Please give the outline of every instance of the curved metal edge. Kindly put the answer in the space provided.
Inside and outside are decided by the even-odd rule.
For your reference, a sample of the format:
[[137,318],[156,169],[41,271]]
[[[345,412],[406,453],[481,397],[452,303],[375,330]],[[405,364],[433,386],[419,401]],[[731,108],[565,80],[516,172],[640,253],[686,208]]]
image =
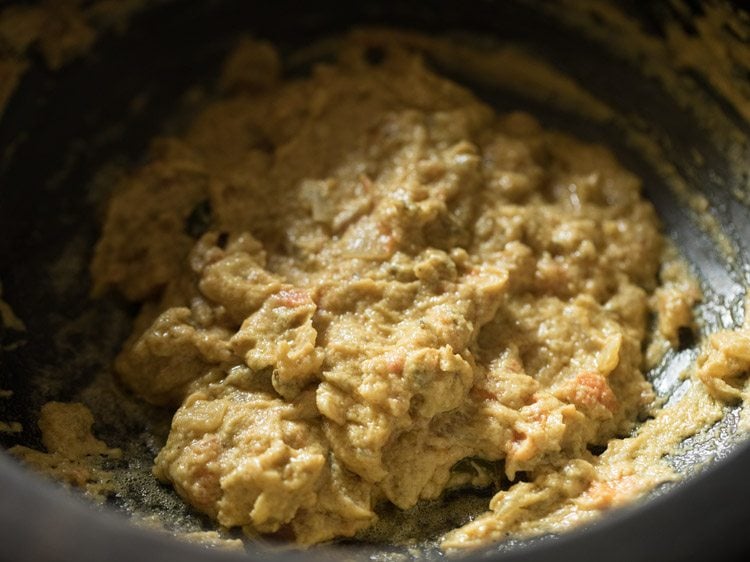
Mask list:
[[[495,546],[459,558],[467,561],[500,560],[511,562],[564,561],[568,560],[617,562],[649,560],[676,561],[732,560],[747,549],[750,515],[750,442],[745,442],[726,458],[662,496],[614,511],[590,526],[572,531],[555,539],[533,543],[514,551],[499,552]],[[91,562],[105,560],[112,562],[129,562],[140,559],[157,560],[164,562],[228,562],[252,559],[284,561],[300,560],[361,560],[370,557],[360,549],[326,547],[305,551],[274,553],[251,546],[247,554],[208,549],[172,538],[168,534],[137,527],[124,516],[96,506],[25,470],[3,452],[0,456],[0,527],[3,531],[0,559],[15,562]]]

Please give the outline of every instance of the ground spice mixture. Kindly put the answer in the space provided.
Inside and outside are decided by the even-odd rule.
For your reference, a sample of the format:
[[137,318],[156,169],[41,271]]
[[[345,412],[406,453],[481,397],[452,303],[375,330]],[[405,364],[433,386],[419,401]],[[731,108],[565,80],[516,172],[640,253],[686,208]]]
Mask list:
[[226,527],[242,527],[249,535],[270,534],[307,545],[355,535],[375,525],[377,507],[388,501],[402,510],[461,486],[493,487],[497,491],[485,514],[443,537],[443,549],[473,547],[506,537],[565,529],[676,477],[662,456],[723,414],[723,401],[740,399],[750,356],[746,330],[713,335],[698,360],[695,380],[676,407],[661,411],[643,371],[694,326],[692,311],[701,290],[661,233],[654,209],[641,195],[641,183],[605,149],[544,128],[528,113],[498,114],[468,90],[434,72],[400,34],[357,32],[342,42],[336,62],[316,65],[307,77],[283,81],[279,56],[270,44],[244,39],[226,60],[218,97],[206,104],[182,136],[156,139],[147,162],[124,180],[111,200],[91,267],[97,292],[113,287],[143,307],[115,365],[119,378],[144,401],[176,408],[168,441],[155,460],[154,473],[197,509]]

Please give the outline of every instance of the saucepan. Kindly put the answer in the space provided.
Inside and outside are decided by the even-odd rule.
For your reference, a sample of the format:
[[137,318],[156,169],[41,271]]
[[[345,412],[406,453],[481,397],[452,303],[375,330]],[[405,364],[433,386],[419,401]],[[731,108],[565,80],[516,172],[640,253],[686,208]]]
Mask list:
[[[129,453],[118,466],[130,475],[120,495],[97,505],[28,471],[7,454],[0,453],[0,559],[17,561],[248,560],[391,560],[436,559],[444,556],[432,542],[403,546],[352,541],[299,551],[249,544],[242,553],[208,549],[132,523],[129,518],[155,518],[176,531],[204,528],[208,524],[150,476],[151,461],[158,450],[152,437],[168,428],[171,412],[157,408],[113,404],[87,390],[93,380],[106,375],[137,310],[114,294],[92,300],[88,264],[97,238],[112,176],[143,158],[150,138],[161,132],[178,129],[194,88],[210,89],[223,57],[243,33],[272,41],[290,61],[289,73],[304,73],[307,63],[291,56],[305,46],[359,26],[384,26],[462,38],[478,46],[513,44],[571,78],[618,115],[617,119],[588,118],[586,108],[560,102],[554,95],[528,95],[512,84],[480,80],[455,68],[445,71],[501,111],[524,110],[535,114],[543,124],[610,147],[622,162],[643,179],[645,194],[656,208],[666,233],[689,262],[705,293],[700,312],[703,331],[742,324],[745,289],[750,278],[750,65],[748,13],[728,2],[565,2],[550,4],[511,0],[397,2],[370,0],[345,3],[323,0],[313,3],[208,0],[195,2],[163,1],[131,5],[125,22],[106,22],[82,51],[62,61],[29,47],[17,84],[0,84],[8,100],[0,121],[0,295],[19,321],[0,323],[0,387],[13,393],[0,399],[1,445],[42,447],[37,422],[41,405],[51,400],[86,402],[94,410],[97,436]],[[636,504],[613,511],[594,524],[556,536],[492,545],[465,555],[471,560],[720,560],[749,552],[750,448],[743,440],[738,408],[727,408],[723,421],[682,445],[671,461],[685,481],[660,488]],[[665,401],[678,388],[676,372],[697,352],[689,341],[649,376]],[[436,507],[450,525],[450,498]]]

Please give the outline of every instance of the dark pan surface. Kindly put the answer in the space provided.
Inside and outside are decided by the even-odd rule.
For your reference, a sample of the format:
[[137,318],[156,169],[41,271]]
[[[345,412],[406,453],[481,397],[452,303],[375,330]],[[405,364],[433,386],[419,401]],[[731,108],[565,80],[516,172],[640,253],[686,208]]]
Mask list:
[[[155,134],[179,126],[185,92],[195,84],[210,88],[221,60],[239,34],[247,32],[271,40],[287,53],[356,24],[384,24],[439,33],[458,32],[521,44],[586,85],[623,114],[635,115],[669,143],[663,151],[690,185],[704,194],[723,221],[739,255],[731,264],[712,238],[698,227],[694,214],[667,188],[663,175],[626,142],[615,125],[602,125],[508,91],[490,88],[465,76],[455,76],[500,110],[525,109],[536,115],[544,125],[609,145],[626,165],[643,178],[646,196],[655,204],[665,228],[702,280],[707,299],[700,312],[706,328],[729,327],[742,322],[742,303],[750,269],[750,209],[737,203],[728,191],[735,179],[726,156],[654,80],[644,79],[638,69],[616,59],[580,35],[543,16],[523,2],[424,3],[366,2],[342,4],[325,0],[305,7],[289,1],[264,3],[217,1],[160,3],[134,19],[128,34],[104,36],[93,56],[74,62],[54,74],[35,64],[0,120],[0,275],[4,298],[27,324],[28,332],[0,331],[0,344],[26,343],[12,352],[0,352],[0,387],[14,390],[13,399],[0,401],[0,420],[21,421],[24,431],[17,435],[0,434],[0,444],[41,447],[36,422],[40,406],[50,400],[83,400],[91,406],[98,422],[94,432],[109,444],[123,448],[129,459],[118,464],[125,493],[111,502],[116,511],[158,513],[172,529],[200,530],[206,523],[150,476],[150,463],[167,428],[171,414],[130,400],[114,383],[95,393],[88,388],[95,379],[109,378],[110,364],[129,328],[134,309],[115,296],[90,301],[88,265],[108,187],[107,181],[94,181],[94,172],[111,163],[137,164]],[[510,559],[603,559],[696,560],[710,551],[714,560],[743,548],[750,510],[740,508],[750,496],[750,484],[742,474],[750,469],[750,450],[733,452],[738,412],[728,411],[723,423],[688,442],[674,458],[675,467],[687,474],[699,471],[706,460],[732,458],[667,495],[615,514],[590,530],[504,553]],[[20,472],[9,459],[0,455],[0,482],[7,492],[0,502],[0,560],[69,560],[132,560],[140,555],[162,560],[190,560],[210,554],[130,527],[98,508],[85,507]],[[667,399],[680,385],[677,375],[697,352],[688,344],[651,373],[657,391]],[[364,558],[387,547],[360,545],[304,555],[332,559]],[[631,7],[657,35],[664,11]],[[37,523],[32,528],[18,521],[16,505]],[[705,165],[697,166],[689,156],[695,148],[703,154]],[[449,515],[452,504],[438,503],[430,508]],[[440,555],[427,543],[416,555]],[[497,557],[497,546],[479,557]],[[390,549],[401,556],[411,557],[404,549]]]

